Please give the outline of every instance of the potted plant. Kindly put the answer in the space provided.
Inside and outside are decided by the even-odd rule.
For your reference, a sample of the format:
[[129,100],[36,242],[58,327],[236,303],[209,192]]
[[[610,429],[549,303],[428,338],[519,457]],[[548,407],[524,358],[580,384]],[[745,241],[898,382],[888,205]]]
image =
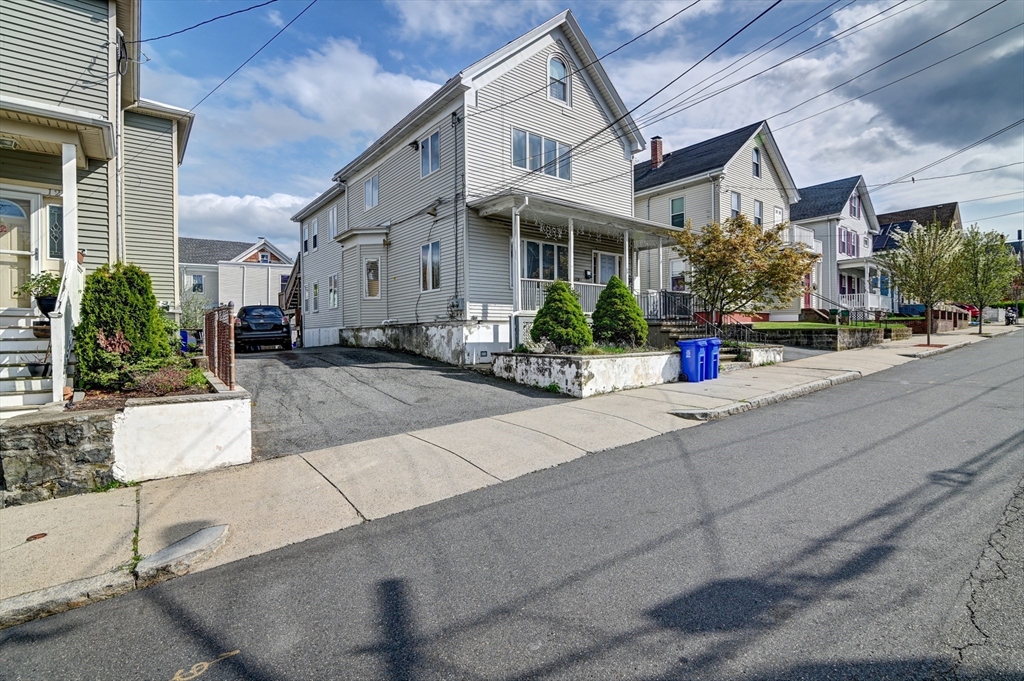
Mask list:
[[42,313],[48,317],[55,310],[60,287],[60,278],[51,272],[45,271],[31,276],[26,282],[14,291],[18,295],[31,295],[35,298],[36,304]]

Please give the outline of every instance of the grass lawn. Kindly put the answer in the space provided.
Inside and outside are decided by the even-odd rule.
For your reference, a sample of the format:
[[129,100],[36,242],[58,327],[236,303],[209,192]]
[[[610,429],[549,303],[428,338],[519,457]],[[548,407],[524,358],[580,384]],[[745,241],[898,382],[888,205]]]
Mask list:
[[[755,331],[785,330],[813,330],[832,329],[837,328],[837,325],[823,322],[756,322],[752,325]],[[875,322],[866,322],[853,325],[843,325],[839,328],[884,328],[883,324]],[[901,326],[900,324],[893,323],[889,323],[888,327]]]

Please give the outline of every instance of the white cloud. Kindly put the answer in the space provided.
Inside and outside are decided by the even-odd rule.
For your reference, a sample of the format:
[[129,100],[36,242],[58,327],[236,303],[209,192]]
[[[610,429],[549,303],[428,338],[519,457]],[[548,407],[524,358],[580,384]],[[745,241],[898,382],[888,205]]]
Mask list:
[[266,16],[266,20],[273,26],[277,28],[283,27],[285,23],[279,11],[272,9],[267,12]]
[[298,251],[298,227],[289,218],[311,201],[313,197],[303,197],[280,193],[264,197],[248,195],[244,196],[225,196],[208,193],[179,197],[181,235],[200,238],[255,242],[258,236],[264,236],[287,254],[292,255]]
[[550,0],[523,0],[519,2],[508,2],[500,0],[470,0],[459,2],[404,2],[390,0],[387,4],[399,20],[398,34],[405,40],[429,40],[436,49],[444,49],[448,44],[493,46],[496,36],[501,40],[507,41],[513,38],[510,33],[522,28],[524,32],[557,14],[563,8]]

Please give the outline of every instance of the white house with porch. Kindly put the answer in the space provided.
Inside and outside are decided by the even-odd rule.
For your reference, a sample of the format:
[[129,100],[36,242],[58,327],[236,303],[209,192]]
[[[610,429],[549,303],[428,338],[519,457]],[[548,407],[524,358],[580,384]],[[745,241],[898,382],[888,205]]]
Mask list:
[[[458,73],[334,176],[334,185],[291,218],[300,225],[303,345],[343,344],[400,348],[455,364],[489,362],[491,353],[512,348],[543,302],[546,285],[558,278],[572,282],[586,311],[592,311],[601,290],[613,274],[638,291],[638,256],[676,228],[634,217],[631,159],[646,143],[570,10],[565,11]],[[652,315],[663,309],[656,296],[639,295]]]
[[873,243],[875,235],[879,234],[879,225],[863,176],[855,176],[800,189],[801,202],[790,207],[791,220],[795,226],[812,232],[823,245],[819,279],[815,288],[805,294],[804,309],[825,312],[832,309],[867,312],[893,311],[893,299],[889,292],[882,293],[880,284],[884,281],[885,273],[874,257]]
[[[61,401],[72,374],[72,332],[78,320],[80,296],[86,274],[105,264],[132,261],[150,274],[157,301],[172,315],[180,302],[177,267],[177,169],[183,158],[194,115],[189,111],[139,97],[141,0],[4,0],[0,53],[0,419],[36,409],[41,404]],[[31,275],[51,272],[61,280],[56,310],[49,317],[48,338],[31,328],[34,322],[45,322],[33,299],[17,290]]]

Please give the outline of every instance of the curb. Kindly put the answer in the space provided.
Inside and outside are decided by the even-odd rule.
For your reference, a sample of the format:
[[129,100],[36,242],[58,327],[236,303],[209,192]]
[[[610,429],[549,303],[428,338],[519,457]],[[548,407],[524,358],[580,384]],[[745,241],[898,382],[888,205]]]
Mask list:
[[203,529],[173,544],[140,562],[134,572],[123,569],[50,587],[0,600],[0,630],[40,618],[78,608],[88,604],[111,598],[186,574],[213,554],[225,542],[229,528],[226,524]]
[[848,371],[825,379],[821,379],[807,383],[762,395],[745,402],[740,402],[711,409],[697,410],[683,410],[668,412],[674,415],[689,420],[705,421],[718,420],[736,414],[798,397],[862,378],[862,373],[855,371]]
[[933,348],[913,353],[896,353],[900,356],[921,359],[944,353],[967,346],[974,344],[968,341],[956,343],[937,348]]

